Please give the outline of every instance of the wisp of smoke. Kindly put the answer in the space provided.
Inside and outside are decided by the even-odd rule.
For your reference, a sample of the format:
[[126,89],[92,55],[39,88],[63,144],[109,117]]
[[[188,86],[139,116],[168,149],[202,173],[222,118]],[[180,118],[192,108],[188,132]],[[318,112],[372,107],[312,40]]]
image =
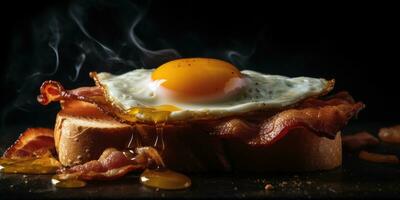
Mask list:
[[59,23],[56,17],[52,17],[49,22],[48,45],[53,52],[54,52],[55,60],[55,64],[53,70],[49,72],[44,72],[38,71],[33,73],[29,76],[27,78],[28,80],[36,76],[51,76],[55,74],[58,70],[59,66],[59,55],[58,50],[61,37],[59,25]]
[[75,70],[76,72],[74,76],[72,78],[70,75],[70,80],[74,82],[76,81],[79,75],[80,69],[81,71],[82,66],[85,61],[86,57],[86,54],[82,52],[78,58],[77,57],[77,61],[75,65]]
[[[114,73],[120,73],[140,67],[153,68],[163,63],[183,57],[184,53],[180,53],[175,48],[179,42],[173,42],[174,46],[164,40],[160,32],[154,34],[150,46],[147,38],[143,37],[143,32],[148,33],[145,25],[152,22],[146,21],[146,15],[150,6],[149,2],[143,6],[127,1],[76,1],[69,5],[67,12],[55,12],[37,24],[49,24],[46,30],[40,29],[38,36],[45,37],[46,42],[38,45],[41,49],[31,48],[31,54],[37,53],[37,58],[31,58],[41,62],[32,62],[30,74],[23,78],[19,77],[13,78],[22,82],[17,85],[18,91],[17,97],[9,107],[2,112],[2,123],[6,120],[8,114],[16,109],[26,112],[41,112],[35,98],[41,83],[45,80],[52,79],[60,81],[68,87],[77,87],[91,82],[90,78],[79,75],[94,71],[108,71]],[[238,66],[244,66],[255,52],[256,44],[249,44],[250,48],[244,48],[239,44],[235,48],[211,49],[206,42],[198,40],[203,46],[194,52],[196,56],[208,56],[227,60]],[[113,24],[115,29],[107,29],[100,37],[96,25],[103,22],[90,14],[94,12],[101,12],[103,8],[117,14],[106,18],[113,19],[107,24]],[[22,71],[26,69],[21,62],[17,70]],[[43,41],[34,37],[33,40],[38,43]],[[190,42],[180,41],[183,45],[190,44]],[[200,38],[195,35],[191,35],[192,38]],[[44,46],[48,50],[43,50]]]
[[[112,49],[108,47],[101,42],[96,39],[88,33],[88,32],[83,25],[82,21],[83,21],[81,16],[84,12],[84,11],[80,5],[76,4],[72,4],[69,10],[69,14],[70,16],[82,32],[87,38],[94,42],[99,46],[100,46],[103,51],[105,54],[104,58],[109,61],[112,62],[117,62],[129,65],[132,65],[132,62],[127,62],[123,59],[119,57],[119,55],[115,53]],[[77,67],[79,63],[78,59],[78,64],[76,65]]]
[[143,53],[144,59],[145,60],[157,60],[157,62],[164,61],[168,61],[176,59],[181,57],[181,55],[174,49],[163,49],[155,51],[153,50],[145,49],[144,44],[136,34],[135,29],[137,26],[141,21],[145,15],[146,14],[146,10],[140,10],[135,6],[132,7],[138,11],[138,16],[133,20],[132,24],[129,29],[129,34],[131,42]]

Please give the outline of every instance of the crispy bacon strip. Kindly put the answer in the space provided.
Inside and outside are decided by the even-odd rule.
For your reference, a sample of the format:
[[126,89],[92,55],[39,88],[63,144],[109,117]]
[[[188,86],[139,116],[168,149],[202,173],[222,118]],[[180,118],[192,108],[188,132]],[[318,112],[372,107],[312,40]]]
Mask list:
[[123,176],[129,172],[136,170],[144,169],[154,164],[163,168],[164,164],[158,152],[154,148],[150,147],[140,147],[142,148],[137,148],[135,153],[124,151],[126,152],[119,151],[113,148],[106,149],[103,153],[98,160],[93,160],[88,162],[84,164],[75,166],[69,169],[64,169],[59,171],[58,178],[61,180],[73,179],[88,180],[113,180],[119,178]]
[[66,90],[60,83],[56,81],[48,80],[43,83],[40,89],[40,95],[37,96],[37,101],[43,105],[47,105],[52,102],[60,101],[62,105],[66,100],[71,102],[75,100],[91,103],[106,114],[111,117],[122,122],[125,121],[117,117],[120,111],[116,109],[104,98],[104,94],[101,88],[97,86],[89,87],[81,87],[76,89],[70,90]]
[[[278,111],[272,116],[267,115],[259,117],[261,119],[254,123],[246,121],[247,118],[242,116],[227,120],[217,120],[217,123],[211,121],[208,125],[211,129],[212,134],[225,138],[242,138],[247,143],[254,146],[261,145],[269,145],[277,141],[282,138],[293,129],[304,128],[308,129],[317,134],[329,138],[334,138],[336,133],[347,124],[350,118],[356,115],[360,110],[364,108],[364,104],[360,102],[356,103],[350,95],[346,92],[341,92],[327,99],[309,98],[291,108],[287,108],[282,111]],[[38,98],[39,102],[45,105],[52,101],[67,100],[74,99],[89,102],[94,104],[104,112],[118,120],[124,123],[124,120],[118,117],[118,109],[112,107],[110,103],[107,104],[100,87],[79,88],[74,90],[65,90],[58,82],[52,81],[45,81],[41,88],[41,94]]]
[[346,92],[342,92],[326,100],[322,100],[314,98],[307,99],[297,107],[282,111],[267,119],[259,125],[250,123],[240,119],[232,119],[221,123],[214,132],[217,135],[227,138],[240,138],[248,144],[253,146],[268,145],[272,144],[282,138],[292,130],[301,128],[305,128],[310,130],[321,136],[333,139],[338,131],[347,124],[348,120],[359,112],[364,106],[362,102],[355,103],[350,96]]
[[383,163],[396,164],[400,163],[400,162],[399,158],[395,155],[389,154],[385,154],[373,153],[365,151],[361,151],[359,154],[359,158],[370,162]]
[[23,132],[12,146],[11,146],[4,152],[3,157],[11,159],[32,158],[40,157],[50,152],[54,152],[55,150],[53,134],[53,130],[46,128],[29,128],[24,132]]
[[400,125],[396,125],[394,126],[382,128],[379,131],[379,135],[378,135],[381,140],[385,142],[390,143],[399,144],[400,142]]
[[72,90],[65,90],[63,86],[58,82],[56,81],[48,80],[43,83],[40,89],[40,95],[38,95],[37,99],[39,103],[43,105],[47,105],[50,103],[54,101],[67,100],[80,100],[90,102],[94,102],[101,101],[99,97],[103,97],[103,94],[102,89],[96,86],[92,87],[82,87]]
[[342,137],[342,141],[343,145],[347,150],[352,151],[361,149],[365,147],[371,146],[375,146],[379,144],[379,140],[376,137],[369,133],[365,131],[364,131],[351,135],[347,135]]

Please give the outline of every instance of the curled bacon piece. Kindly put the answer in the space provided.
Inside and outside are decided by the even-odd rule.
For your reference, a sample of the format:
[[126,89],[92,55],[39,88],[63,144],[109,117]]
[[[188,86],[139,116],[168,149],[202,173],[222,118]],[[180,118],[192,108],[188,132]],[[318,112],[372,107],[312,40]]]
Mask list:
[[294,108],[288,109],[278,113],[259,124],[252,124],[240,119],[232,119],[224,122],[219,125],[215,134],[226,138],[240,138],[250,145],[255,146],[272,144],[282,138],[292,130],[302,128],[308,129],[321,136],[333,139],[338,131],[347,124],[348,120],[358,113],[364,106],[362,102],[355,103],[350,96],[350,95],[345,92],[341,92],[327,100],[312,98],[306,100],[301,104]]
[[54,152],[55,150],[53,131],[52,129],[44,128],[29,128],[20,135],[16,142],[5,151],[3,155],[4,158],[14,159],[31,158],[41,157],[49,152]]
[[58,82],[56,81],[48,80],[43,83],[40,89],[40,94],[37,98],[38,102],[42,104],[43,105],[47,105],[52,102],[55,101],[66,100],[64,99],[73,100],[80,100],[85,101],[92,102],[96,100],[96,97],[102,97],[103,95],[101,88],[95,86],[93,87],[82,87],[72,90],[65,90],[63,86]]
[[53,130],[46,128],[30,128],[23,132],[19,137],[15,143],[5,151],[2,158],[0,158],[0,164],[1,172],[6,173],[40,174],[50,174],[54,172],[62,166],[53,156],[55,153],[55,148],[53,134]]
[[104,97],[104,94],[101,88],[97,86],[89,87],[82,87],[71,90],[66,90],[60,83],[56,81],[48,80],[43,83],[40,89],[40,95],[37,96],[37,101],[43,105],[47,105],[52,102],[60,101],[64,109],[63,104],[66,104],[66,101],[73,102],[76,100],[89,103],[96,107],[104,113],[111,117],[112,117],[119,121],[124,122],[125,121],[117,117],[120,111],[116,109],[109,103],[108,103]]
[[152,165],[164,167],[164,163],[158,153],[154,148],[150,147],[140,147],[135,150],[135,152],[131,151],[119,151],[114,148],[109,148],[105,150],[98,160],[93,160],[88,162],[84,164],[75,166],[69,169],[64,169],[59,171],[58,178],[61,180],[75,179],[86,180],[113,180],[121,177],[130,172],[135,170],[144,169]]

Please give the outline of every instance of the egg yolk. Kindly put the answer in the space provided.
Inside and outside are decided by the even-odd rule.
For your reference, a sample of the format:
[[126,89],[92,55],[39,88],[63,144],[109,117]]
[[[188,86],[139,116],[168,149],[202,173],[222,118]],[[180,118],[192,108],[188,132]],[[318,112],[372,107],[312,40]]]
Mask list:
[[241,79],[241,74],[239,70],[231,64],[222,60],[206,58],[188,58],[184,59],[180,59],[171,61],[164,64],[157,68],[152,74],[153,81],[162,81],[161,86],[172,92],[180,97],[195,98],[200,98],[210,96],[223,96],[233,90],[238,86],[237,81]]

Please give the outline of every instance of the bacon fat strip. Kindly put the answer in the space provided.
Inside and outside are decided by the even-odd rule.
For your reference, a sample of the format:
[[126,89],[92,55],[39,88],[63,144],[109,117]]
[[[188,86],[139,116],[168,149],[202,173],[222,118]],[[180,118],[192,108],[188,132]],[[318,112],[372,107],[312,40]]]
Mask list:
[[356,103],[353,102],[347,93],[338,93],[338,95],[334,96],[327,100],[314,99],[314,98],[307,100],[295,108],[288,109],[278,113],[271,117],[266,119],[261,124],[252,124],[241,119],[232,119],[222,122],[213,133],[226,138],[240,138],[250,145],[257,146],[270,145],[282,138],[292,130],[300,128],[308,129],[321,136],[333,139],[338,131],[347,124],[350,118],[356,115],[360,110],[364,108],[364,104],[360,102]]
[[359,158],[370,162],[383,163],[396,164],[400,163],[400,162],[399,158],[395,155],[389,154],[385,154],[373,153],[365,151],[361,151],[359,154]]
[[52,102],[62,101],[76,100],[91,103],[106,114],[124,123],[124,120],[118,118],[116,114],[121,112],[114,108],[106,100],[103,95],[104,95],[102,90],[99,86],[87,87],[82,87],[71,90],[66,90],[60,83],[56,81],[49,80],[44,82],[40,88],[40,95],[37,96],[37,101],[43,105],[47,105]]
[[381,140],[388,143],[399,144],[400,144],[400,125],[396,125],[394,126],[382,128],[379,130],[379,134],[378,135]]
[[113,180],[119,178],[132,171],[138,170],[142,170],[152,165],[164,167],[164,164],[158,152],[154,148],[150,147],[140,147],[142,148],[137,148],[134,154],[131,152],[127,154],[126,152],[119,151],[113,148],[106,149],[103,153],[98,160],[93,160],[83,164],[72,167],[72,168],[60,170],[58,175],[57,175],[60,180],[74,179],[87,180]]
[[44,82],[40,88],[40,94],[37,98],[38,102],[42,104],[43,105],[47,105],[52,102],[54,101],[58,101],[66,99],[77,100],[92,102],[96,100],[97,99],[94,98],[103,96],[103,92],[102,91],[99,87],[95,86],[91,87],[82,87],[72,90],[65,90],[63,86],[58,82],[56,81],[49,80]]
[[53,131],[52,129],[44,128],[29,128],[24,132],[23,132],[12,146],[11,146],[4,152],[3,157],[4,158],[14,159],[31,158],[39,157],[46,154],[50,151],[50,152],[54,152],[55,150]]
[[342,141],[343,145],[347,150],[352,151],[358,150],[369,146],[376,146],[380,143],[379,139],[374,136],[371,134],[365,131],[364,131],[351,135],[346,135],[342,137]]

